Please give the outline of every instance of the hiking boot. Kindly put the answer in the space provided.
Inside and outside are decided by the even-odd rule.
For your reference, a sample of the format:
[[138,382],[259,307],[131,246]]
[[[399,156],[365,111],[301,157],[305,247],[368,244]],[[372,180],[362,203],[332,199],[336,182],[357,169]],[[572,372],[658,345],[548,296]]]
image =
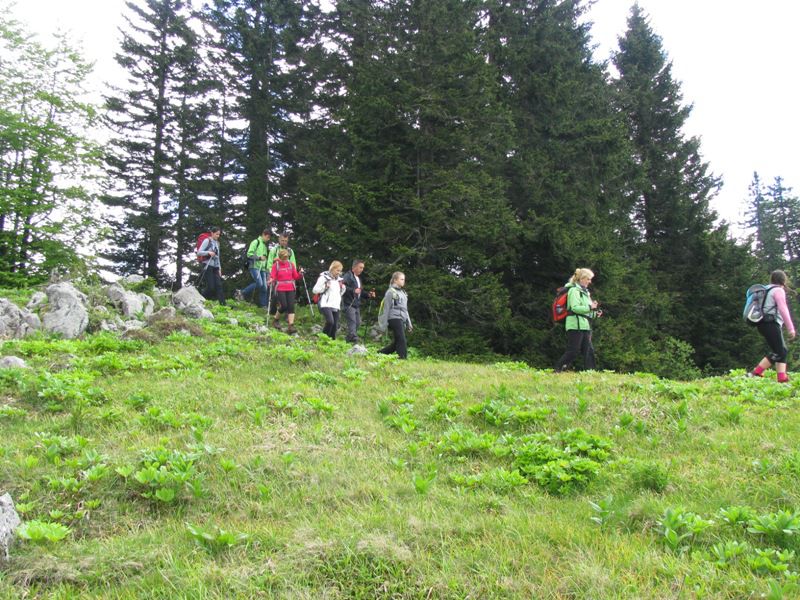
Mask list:
[[272,324],[273,328],[278,329],[280,329],[280,321],[277,319],[273,319]]
[[244,297],[241,290],[237,289],[236,288],[233,295],[235,300],[242,302],[244,301]]
[[297,333],[297,329],[295,328],[293,324],[292,324],[287,327],[286,333],[290,334],[294,334]]

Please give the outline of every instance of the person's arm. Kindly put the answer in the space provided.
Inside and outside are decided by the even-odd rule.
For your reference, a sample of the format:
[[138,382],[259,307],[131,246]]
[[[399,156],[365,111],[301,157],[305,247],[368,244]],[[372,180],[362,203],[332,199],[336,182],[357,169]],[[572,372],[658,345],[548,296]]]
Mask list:
[[316,294],[323,294],[328,287],[329,286],[325,285],[327,282],[325,279],[325,275],[323,274],[317,278],[317,283],[315,283],[313,288],[310,290]]
[[569,311],[576,315],[588,316],[591,311],[590,305],[581,292],[579,286],[573,286],[568,293],[568,307]]
[[200,248],[196,251],[197,256],[210,256],[211,250],[209,249],[210,243],[210,238],[205,238],[201,244]]
[[257,255],[259,243],[260,240],[257,239],[252,241],[248,247],[247,256],[251,257],[255,260],[258,260],[258,253]]
[[775,287],[773,293],[774,299],[778,310],[783,320],[785,326],[791,337],[795,337],[796,333],[787,304],[785,290],[780,287]]

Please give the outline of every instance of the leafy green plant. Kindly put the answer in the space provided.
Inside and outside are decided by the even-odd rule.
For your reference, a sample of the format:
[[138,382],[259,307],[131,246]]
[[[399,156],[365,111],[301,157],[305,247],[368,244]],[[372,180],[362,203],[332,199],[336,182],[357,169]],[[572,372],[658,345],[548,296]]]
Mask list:
[[790,537],[795,536],[800,530],[800,513],[787,511],[783,510],[775,513],[770,513],[756,516],[749,520],[747,531],[756,534],[761,535],[785,547]]
[[500,493],[504,493],[521,486],[528,484],[528,480],[517,471],[510,471],[500,467],[481,474],[471,475],[450,474],[450,480],[457,485],[470,488],[480,487],[484,487]]
[[319,386],[335,386],[339,382],[335,376],[325,373],[317,371],[311,371],[306,373],[301,376],[301,381],[309,383]]
[[323,415],[331,416],[335,410],[335,405],[320,398],[314,397],[308,397],[303,399],[314,414]]
[[441,453],[460,455],[475,455],[485,453],[491,450],[498,439],[496,435],[488,433],[479,434],[469,429],[462,427],[454,427],[443,433],[436,446],[437,450]]
[[739,528],[746,528],[751,520],[755,517],[755,514],[751,508],[747,506],[731,506],[726,508],[721,508],[718,513],[718,516],[721,521],[731,526]]
[[613,496],[610,495],[595,502],[588,502],[594,514],[589,519],[601,527],[603,527],[609,524],[614,514],[613,504],[614,500]]
[[186,523],[186,528],[193,540],[201,546],[212,552],[218,552],[229,549],[235,546],[245,542],[249,539],[249,535],[242,533],[238,533],[224,530],[218,527],[206,528],[199,526]]
[[21,538],[28,541],[39,544],[44,543],[54,543],[62,541],[69,534],[71,530],[67,527],[59,523],[47,522],[36,520],[23,523],[16,531],[17,535]]
[[711,546],[711,556],[715,559],[714,563],[717,567],[724,568],[729,566],[740,558],[748,555],[750,551],[750,545],[746,542],[741,542],[732,540],[718,543]]
[[432,486],[437,474],[436,468],[430,465],[423,473],[417,473],[413,475],[412,479],[415,491],[421,495],[427,494]]
[[418,425],[412,414],[410,405],[404,404],[397,408],[394,414],[391,414],[384,418],[384,422],[389,426],[393,428],[402,430],[404,433],[408,434],[417,429]]

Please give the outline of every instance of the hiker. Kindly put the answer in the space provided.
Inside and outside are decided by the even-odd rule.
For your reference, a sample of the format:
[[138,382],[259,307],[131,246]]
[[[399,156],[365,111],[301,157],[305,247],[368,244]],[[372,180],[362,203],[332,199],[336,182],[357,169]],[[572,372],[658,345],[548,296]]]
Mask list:
[[335,339],[338,327],[342,295],[344,285],[340,276],[343,269],[343,264],[335,259],[330,265],[329,270],[321,273],[317,281],[312,290],[314,294],[319,294],[318,306],[325,319],[325,325],[322,332],[332,339]]
[[[265,307],[267,304],[267,294],[268,290],[267,283],[267,260],[269,255],[270,249],[268,245],[271,235],[270,229],[263,229],[261,236],[252,241],[249,246],[247,251],[248,269],[254,281],[242,290],[235,290],[234,297],[238,300],[243,300],[249,294],[253,292],[257,307]],[[256,291],[258,295],[256,299]]]
[[[278,260],[278,254],[281,249],[288,250],[288,260],[297,268],[295,253],[288,245],[289,239],[289,233],[285,232],[279,234],[278,239],[278,244],[271,247],[266,262],[268,270],[271,270],[274,262]],[[272,285],[272,281],[268,280],[267,285],[271,287],[272,299],[270,310],[270,314],[275,315],[276,320],[280,318],[278,302],[274,301],[277,299],[277,293]]]
[[594,350],[592,342],[591,320],[602,315],[602,311],[598,309],[598,302],[591,299],[588,288],[595,274],[590,269],[578,268],[565,286],[569,288],[567,295],[567,305],[568,315],[565,322],[567,337],[567,347],[565,352],[557,362],[555,368],[555,372],[561,372],[571,365],[580,353],[583,357],[584,369],[594,370],[596,366]]
[[354,344],[358,344],[358,332],[361,322],[361,316],[360,305],[362,299],[371,299],[375,297],[375,290],[367,291],[363,289],[361,277],[365,264],[363,260],[355,259],[352,264],[351,270],[346,273],[343,278],[345,289],[343,297],[344,313],[345,319],[347,323],[347,332],[346,341]]
[[765,340],[771,352],[765,356],[753,370],[747,375],[757,377],[763,377],[763,372],[768,369],[774,364],[777,372],[777,382],[782,383],[788,383],[787,365],[788,349],[784,341],[782,329],[785,325],[790,339],[794,339],[797,335],[788,309],[785,290],[789,288],[787,276],[783,270],[776,270],[771,273],[770,281],[763,306],[763,318],[756,324],[759,332]]
[[209,229],[210,235],[204,239],[196,252],[197,257],[207,265],[204,269],[206,286],[203,295],[206,299],[217,299],[220,305],[225,306],[224,290],[223,290],[219,240],[221,233],[221,228],[214,226]]
[[297,270],[296,266],[289,259],[289,253],[284,247],[277,252],[277,259],[271,266],[270,281],[275,284],[277,299],[280,306],[274,317],[273,326],[279,328],[281,313],[286,313],[288,326],[287,333],[297,333],[294,326],[295,312],[296,286],[295,282],[302,277],[303,269]]
[[413,328],[408,311],[408,296],[404,290],[405,276],[403,272],[394,272],[391,278],[390,285],[385,295],[382,305],[382,309],[378,317],[378,324],[381,331],[391,330],[393,335],[393,341],[388,345],[378,352],[386,355],[396,352],[400,359],[407,359],[407,347],[405,333],[406,328],[410,333]]

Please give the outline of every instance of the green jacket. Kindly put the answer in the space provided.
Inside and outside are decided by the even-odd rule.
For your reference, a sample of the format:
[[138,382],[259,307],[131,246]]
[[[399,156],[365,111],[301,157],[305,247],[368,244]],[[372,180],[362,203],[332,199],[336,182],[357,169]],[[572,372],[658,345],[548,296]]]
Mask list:
[[567,331],[572,330],[591,330],[591,321],[595,316],[595,312],[591,307],[591,299],[588,290],[576,284],[570,284],[567,296],[567,308],[569,312],[565,325]]
[[[267,270],[271,270],[272,265],[278,258],[278,253],[281,248],[280,244],[276,244],[270,248],[270,249],[267,261]],[[294,251],[290,248],[285,248],[290,252],[289,260],[295,267],[297,267],[295,255]]]
[[[258,256],[263,256],[268,257],[270,251],[267,245],[260,236],[250,243],[247,253],[247,257]],[[253,267],[263,271],[269,269],[267,266],[269,260],[265,259],[260,261],[257,260],[253,262]]]

